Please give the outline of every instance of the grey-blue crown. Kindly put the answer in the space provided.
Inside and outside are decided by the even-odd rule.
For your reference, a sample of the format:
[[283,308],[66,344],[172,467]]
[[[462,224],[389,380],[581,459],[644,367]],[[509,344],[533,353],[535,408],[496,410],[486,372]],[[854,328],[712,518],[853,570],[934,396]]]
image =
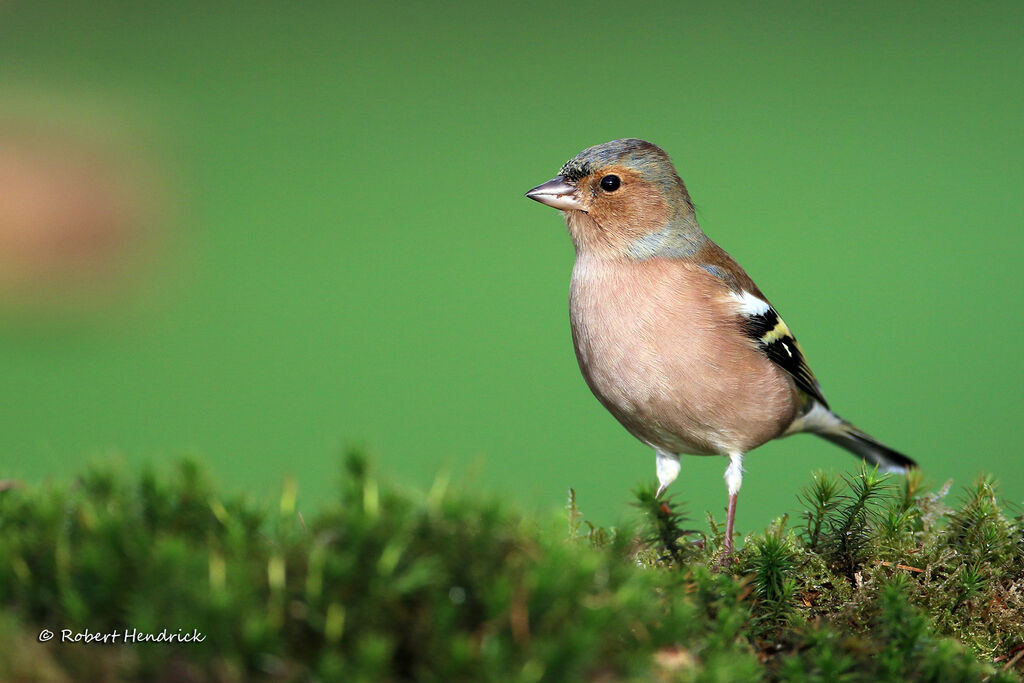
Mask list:
[[620,163],[640,171],[654,181],[663,180],[665,175],[674,177],[675,173],[667,154],[657,146],[643,140],[631,138],[612,141],[591,147],[581,152],[563,166],[559,174],[571,182],[578,180],[609,164]]

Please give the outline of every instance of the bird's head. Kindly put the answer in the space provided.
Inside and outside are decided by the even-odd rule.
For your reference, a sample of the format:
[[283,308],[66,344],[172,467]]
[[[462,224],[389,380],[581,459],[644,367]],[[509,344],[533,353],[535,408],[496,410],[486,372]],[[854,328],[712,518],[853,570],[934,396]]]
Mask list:
[[565,164],[555,178],[527,192],[527,197],[563,211],[577,251],[594,251],[610,255],[627,254],[636,258],[681,255],[695,251],[705,238],[697,225],[691,200],[668,155],[659,147],[640,139],[619,139],[586,149]]

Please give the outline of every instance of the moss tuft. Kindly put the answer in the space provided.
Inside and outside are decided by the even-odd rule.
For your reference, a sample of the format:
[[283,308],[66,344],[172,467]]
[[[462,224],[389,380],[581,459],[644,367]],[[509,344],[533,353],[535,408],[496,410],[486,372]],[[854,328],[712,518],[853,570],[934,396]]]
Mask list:
[[[365,459],[354,453],[345,458],[339,497],[317,512],[302,514],[295,482],[285,482],[280,498],[267,505],[221,494],[198,464],[185,460],[170,475],[148,471],[136,476],[105,466],[92,467],[69,484],[3,488],[0,501],[0,679],[61,681],[600,680],[1017,681],[1024,667],[1024,522],[1020,512],[1000,506],[994,481],[981,479],[949,507],[945,491],[924,492],[917,477],[901,484],[869,470],[843,481],[816,474],[801,499],[807,509],[796,529],[784,517],[748,539],[732,563],[721,568],[721,530],[696,531],[679,506],[642,486],[635,494],[641,517],[636,528],[602,529],[586,522],[574,492],[569,494],[568,529],[520,515],[499,501],[459,493],[442,478],[426,496],[402,491],[377,480]],[[202,643],[63,642],[63,633],[123,634],[126,629],[144,633],[201,633]],[[39,642],[42,629],[56,632],[53,641]]]

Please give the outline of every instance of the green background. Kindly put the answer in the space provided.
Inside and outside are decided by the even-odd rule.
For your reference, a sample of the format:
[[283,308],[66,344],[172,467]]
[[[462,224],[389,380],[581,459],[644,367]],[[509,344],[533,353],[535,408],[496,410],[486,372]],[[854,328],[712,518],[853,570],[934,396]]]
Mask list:
[[[592,397],[578,373],[568,330],[567,291],[573,251],[558,213],[522,197],[582,148],[618,137],[639,136],[666,148],[693,194],[704,229],[746,267],[795,330],[834,408],[869,432],[921,461],[930,482],[965,484],[982,470],[995,473],[1009,499],[1024,500],[1019,438],[1022,398],[1021,234],[1024,227],[1024,5],[1016,3],[649,4],[607,3],[227,3],[53,2],[0,2],[0,67],[4,85],[106,106],[158,135],[151,154],[170,169],[178,247],[169,250],[150,301],[118,314],[43,326],[7,319],[0,334],[0,377],[5,388],[0,431],[0,475],[32,480],[63,477],[87,460],[115,453],[131,464],[199,454],[231,488],[269,494],[290,474],[299,479],[301,504],[310,506],[330,496],[344,445],[367,446],[385,476],[423,487],[445,468],[468,485],[503,492],[528,508],[553,509],[576,487],[586,516],[606,524],[626,515],[632,486],[654,477],[654,455],[625,432]],[[816,467],[853,469],[855,460],[823,440],[801,436],[769,444],[749,455],[737,529],[758,530],[778,514],[795,511],[794,494]],[[724,509],[723,459],[689,457],[673,490],[697,514]]]

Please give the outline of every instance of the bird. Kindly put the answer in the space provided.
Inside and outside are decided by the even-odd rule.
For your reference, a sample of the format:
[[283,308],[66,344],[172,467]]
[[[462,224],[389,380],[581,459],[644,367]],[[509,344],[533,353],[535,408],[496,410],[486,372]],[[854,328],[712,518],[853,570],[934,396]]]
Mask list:
[[572,339],[582,376],[597,399],[634,437],[654,449],[659,499],[681,471],[680,455],[717,455],[729,458],[724,477],[729,498],[722,558],[732,555],[736,506],[742,482],[744,455],[769,441],[799,433],[812,433],[844,448],[880,470],[904,474],[917,463],[869,435],[833,412],[791,329],[742,267],[700,229],[689,193],[666,152],[650,142],[628,137],[587,148],[564,164],[556,177],[528,191],[525,197],[562,211],[575,251],[569,300]]

